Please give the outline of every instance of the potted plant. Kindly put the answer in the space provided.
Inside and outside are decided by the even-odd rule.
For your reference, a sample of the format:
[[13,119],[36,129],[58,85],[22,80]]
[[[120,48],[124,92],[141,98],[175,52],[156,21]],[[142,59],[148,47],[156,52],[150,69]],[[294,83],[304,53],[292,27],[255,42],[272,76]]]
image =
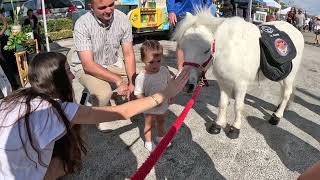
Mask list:
[[15,33],[11,33],[8,39],[7,43],[4,47],[4,50],[10,51],[11,50],[15,50],[13,51],[18,52],[25,51],[26,50],[25,45],[26,47],[26,43],[28,40],[28,36],[23,32],[17,32]]
[[13,33],[17,33],[21,32],[22,27],[19,23],[19,18],[18,13],[19,13],[17,8],[14,8],[13,1],[14,0],[11,0],[11,4],[13,12],[13,25],[11,27],[11,32]]
[[23,26],[22,30],[25,34],[26,32],[26,36],[27,35],[29,39],[34,39],[34,36],[33,31],[30,25],[27,25]]

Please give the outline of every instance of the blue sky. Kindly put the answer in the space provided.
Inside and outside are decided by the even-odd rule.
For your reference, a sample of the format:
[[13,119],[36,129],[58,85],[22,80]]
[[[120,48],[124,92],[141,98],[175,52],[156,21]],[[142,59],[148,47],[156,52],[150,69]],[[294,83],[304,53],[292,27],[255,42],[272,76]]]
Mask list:
[[290,3],[290,4],[292,3],[297,6],[304,9],[308,12],[310,13],[310,12],[314,15],[320,15],[320,0],[281,0],[286,3]]

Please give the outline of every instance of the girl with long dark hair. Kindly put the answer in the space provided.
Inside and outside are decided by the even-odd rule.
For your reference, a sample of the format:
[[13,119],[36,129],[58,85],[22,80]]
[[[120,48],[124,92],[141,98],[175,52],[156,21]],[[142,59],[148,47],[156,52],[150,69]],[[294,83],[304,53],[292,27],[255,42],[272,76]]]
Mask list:
[[29,76],[31,87],[17,91],[13,94],[6,97],[0,104],[0,179],[54,179],[61,176],[75,172],[81,168],[82,160],[82,156],[87,152],[80,134],[80,124],[94,124],[122,119],[127,119],[132,116],[154,107],[179,93],[187,81],[188,77],[188,73],[184,70],[176,79],[171,80],[167,88],[159,93],[114,107],[88,107],[79,105],[73,102],[73,93],[71,81],[75,77],[71,72],[65,56],[59,53],[51,52],[38,54],[30,63]]

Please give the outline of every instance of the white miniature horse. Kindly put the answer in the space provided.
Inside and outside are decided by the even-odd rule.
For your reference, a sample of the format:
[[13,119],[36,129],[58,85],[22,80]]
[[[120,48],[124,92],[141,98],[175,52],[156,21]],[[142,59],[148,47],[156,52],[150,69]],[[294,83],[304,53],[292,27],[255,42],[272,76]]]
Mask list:
[[[259,39],[261,35],[257,26],[238,17],[228,18],[217,18],[212,16],[208,10],[201,10],[195,15],[188,14],[176,29],[173,38],[178,41],[178,46],[183,49],[185,62],[201,64],[208,60],[212,54],[214,59],[210,65],[212,65],[213,73],[217,79],[220,89],[219,113],[216,121],[208,130],[211,134],[216,134],[220,133],[221,128],[226,126],[226,112],[229,102],[229,98],[234,92],[235,100],[235,110],[236,114],[234,123],[230,127],[229,133],[227,131],[227,136],[232,139],[238,138],[241,125],[242,112],[244,104],[244,99],[249,83],[255,80],[259,72],[260,60],[260,50]],[[269,121],[272,125],[277,125],[284,112],[293,90],[293,83],[301,61],[304,47],[304,39],[302,34],[294,27],[286,22],[278,21],[266,23],[274,26],[278,29],[287,33],[295,45],[297,53],[296,57],[292,61],[293,66],[291,72],[285,79],[280,82],[282,88],[281,102],[278,108]],[[189,88],[194,89],[200,77],[201,68],[191,67],[189,82]]]

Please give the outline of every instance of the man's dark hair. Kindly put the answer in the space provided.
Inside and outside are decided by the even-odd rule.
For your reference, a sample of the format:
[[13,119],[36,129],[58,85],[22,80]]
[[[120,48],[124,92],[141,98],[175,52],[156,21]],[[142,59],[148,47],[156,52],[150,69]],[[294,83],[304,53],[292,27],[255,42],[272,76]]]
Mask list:
[[27,13],[32,12],[33,14],[33,10],[32,9],[28,9]]

